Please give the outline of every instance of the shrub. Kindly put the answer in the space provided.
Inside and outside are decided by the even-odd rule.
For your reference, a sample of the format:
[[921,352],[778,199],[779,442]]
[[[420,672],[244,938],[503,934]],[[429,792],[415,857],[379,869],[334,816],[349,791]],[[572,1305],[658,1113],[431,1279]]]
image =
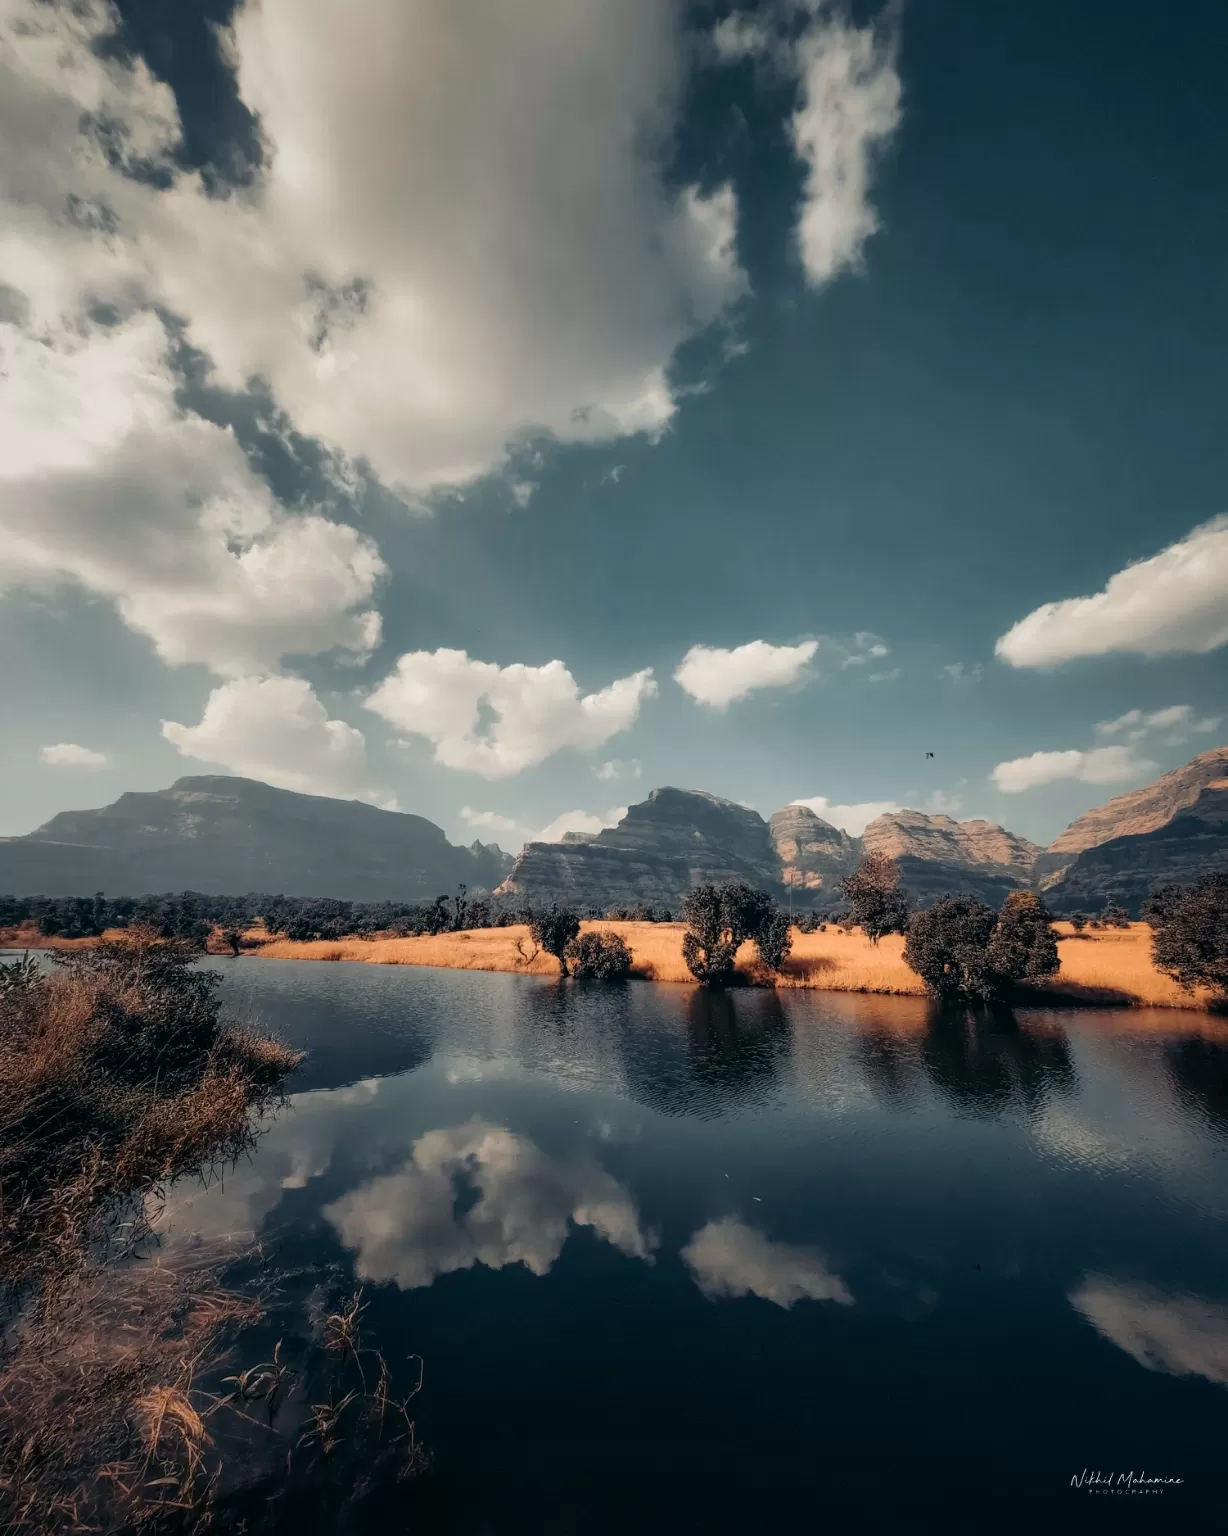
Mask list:
[[701,885],[691,889],[683,903],[683,918],[689,927],[682,944],[683,957],[692,975],[705,986],[726,986],[733,978],[737,952],[743,942],[754,940],[761,960],[769,969],[778,970],[791,946],[787,917],[769,894],[732,880],[721,885]]
[[1086,928],[1088,920],[1085,914],[1079,910],[1069,915],[1069,921],[1073,930],[1077,933],[1081,933]]
[[1210,873],[1188,887],[1163,886],[1152,893],[1143,912],[1152,929],[1152,955],[1155,966],[1189,990],[1202,985],[1217,994],[1219,1001],[1228,1001],[1228,872]]
[[906,895],[899,888],[899,869],[895,862],[884,854],[871,852],[864,856],[855,872],[840,882],[842,892],[850,904],[852,922],[860,928],[875,946],[885,934],[907,931],[909,907]]
[[1053,918],[1036,893],[1029,891],[1016,891],[1007,896],[988,946],[988,960],[991,971],[1004,987],[1023,979],[1038,979],[1053,975],[1059,968],[1057,941],[1051,925]]
[[632,952],[620,935],[610,932],[590,931],[571,941],[568,947],[567,956],[571,963],[573,975],[577,978],[604,981],[623,981],[629,976],[632,960]]
[[1102,917],[1104,926],[1120,929],[1128,929],[1130,921],[1129,914],[1125,908],[1116,904],[1110,904],[1105,907]]
[[529,923],[530,934],[534,943],[558,960],[561,976],[569,975],[568,958],[568,949],[579,933],[579,918],[573,910],[553,904],[547,910],[533,915]]

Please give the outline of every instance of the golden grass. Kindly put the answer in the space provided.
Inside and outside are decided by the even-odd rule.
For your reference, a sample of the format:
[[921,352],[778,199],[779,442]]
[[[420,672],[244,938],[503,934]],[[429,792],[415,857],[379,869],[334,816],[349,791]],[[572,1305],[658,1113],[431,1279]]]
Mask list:
[[[1060,975],[1034,992],[1040,998],[1112,1005],[1205,1009],[1210,998],[1204,993],[1188,993],[1153,967],[1150,957],[1150,928],[1138,922],[1125,929],[1086,930],[1077,938],[1068,923],[1058,923]],[[526,967],[516,950],[517,939],[529,948],[527,927],[517,926],[427,937],[297,942],[279,938],[258,947],[265,957],[410,965],[548,975],[557,974],[557,962],[542,954]],[[859,930],[847,933],[833,927],[806,936],[795,931],[793,949],[777,987],[916,996],[924,991],[917,976],[903,963],[904,938],[890,935],[874,947]],[[582,930],[600,929],[620,933],[634,953],[632,976],[660,982],[694,984],[680,954],[684,925],[595,921],[582,924]],[[739,954],[738,968],[750,982],[770,982],[755,963],[753,947],[747,944]]]

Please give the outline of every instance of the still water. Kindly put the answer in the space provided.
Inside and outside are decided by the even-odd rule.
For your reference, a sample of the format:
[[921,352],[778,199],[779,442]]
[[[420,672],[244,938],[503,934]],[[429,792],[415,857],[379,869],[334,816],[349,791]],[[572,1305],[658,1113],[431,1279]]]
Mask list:
[[[245,959],[225,965],[227,1004],[309,1052],[290,1107],[224,1185],[175,1202],[172,1239],[253,1232],[291,1263],[337,1266],[366,1286],[371,1329],[390,1360],[420,1352],[426,1363],[418,1420],[434,1469],[405,1490],[405,1530],[454,1533],[863,1532],[1222,1528],[1228,1498],[1228,1026],[1200,1015],[1039,1011],[1006,1018],[938,1017],[917,1000],[744,992],[723,996],[641,984],[602,989],[503,975]],[[1095,1473],[1181,1480],[1109,1491],[1071,1481]]]

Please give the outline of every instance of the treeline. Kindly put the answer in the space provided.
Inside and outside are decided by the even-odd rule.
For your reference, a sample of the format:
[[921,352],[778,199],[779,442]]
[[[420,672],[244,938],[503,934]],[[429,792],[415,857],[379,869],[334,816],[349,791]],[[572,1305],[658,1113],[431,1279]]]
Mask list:
[[[151,928],[162,937],[203,942],[215,928],[235,937],[260,922],[271,933],[295,940],[328,939],[379,934],[418,936],[529,923],[536,910],[517,896],[471,896],[462,884],[455,893],[416,903],[360,903],[320,897],[299,898],[262,893],[220,897],[191,891],[132,897],[108,897],[101,892],[91,897],[0,896],[0,928],[15,928],[32,923],[43,936],[75,939],[97,937],[105,932],[137,925]],[[662,906],[587,908],[586,918],[647,922],[671,922],[674,914]]]

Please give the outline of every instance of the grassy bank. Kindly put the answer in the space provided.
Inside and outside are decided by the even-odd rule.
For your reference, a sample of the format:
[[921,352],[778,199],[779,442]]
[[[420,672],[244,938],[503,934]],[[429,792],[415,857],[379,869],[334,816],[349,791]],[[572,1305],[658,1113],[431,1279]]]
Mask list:
[[[1187,993],[1150,963],[1151,930],[1141,922],[1124,929],[1087,930],[1076,936],[1068,923],[1057,923],[1061,972],[1052,982],[1033,990],[1038,999],[1111,1005],[1206,1009],[1207,995]],[[509,927],[417,938],[353,939],[300,942],[278,939],[261,943],[254,932],[251,939],[263,957],[428,966],[547,975],[557,974],[557,962],[542,954],[527,966],[516,949],[518,939],[529,950],[527,927]],[[924,994],[919,978],[903,963],[904,939],[892,935],[874,946],[858,931],[847,933],[833,927],[807,936],[794,930],[792,951],[777,987],[914,996]],[[634,953],[633,975],[645,980],[694,985],[680,953],[684,925],[596,921],[581,926],[620,933]],[[739,956],[738,968],[748,982],[768,982],[755,963],[753,947],[747,944]]]

